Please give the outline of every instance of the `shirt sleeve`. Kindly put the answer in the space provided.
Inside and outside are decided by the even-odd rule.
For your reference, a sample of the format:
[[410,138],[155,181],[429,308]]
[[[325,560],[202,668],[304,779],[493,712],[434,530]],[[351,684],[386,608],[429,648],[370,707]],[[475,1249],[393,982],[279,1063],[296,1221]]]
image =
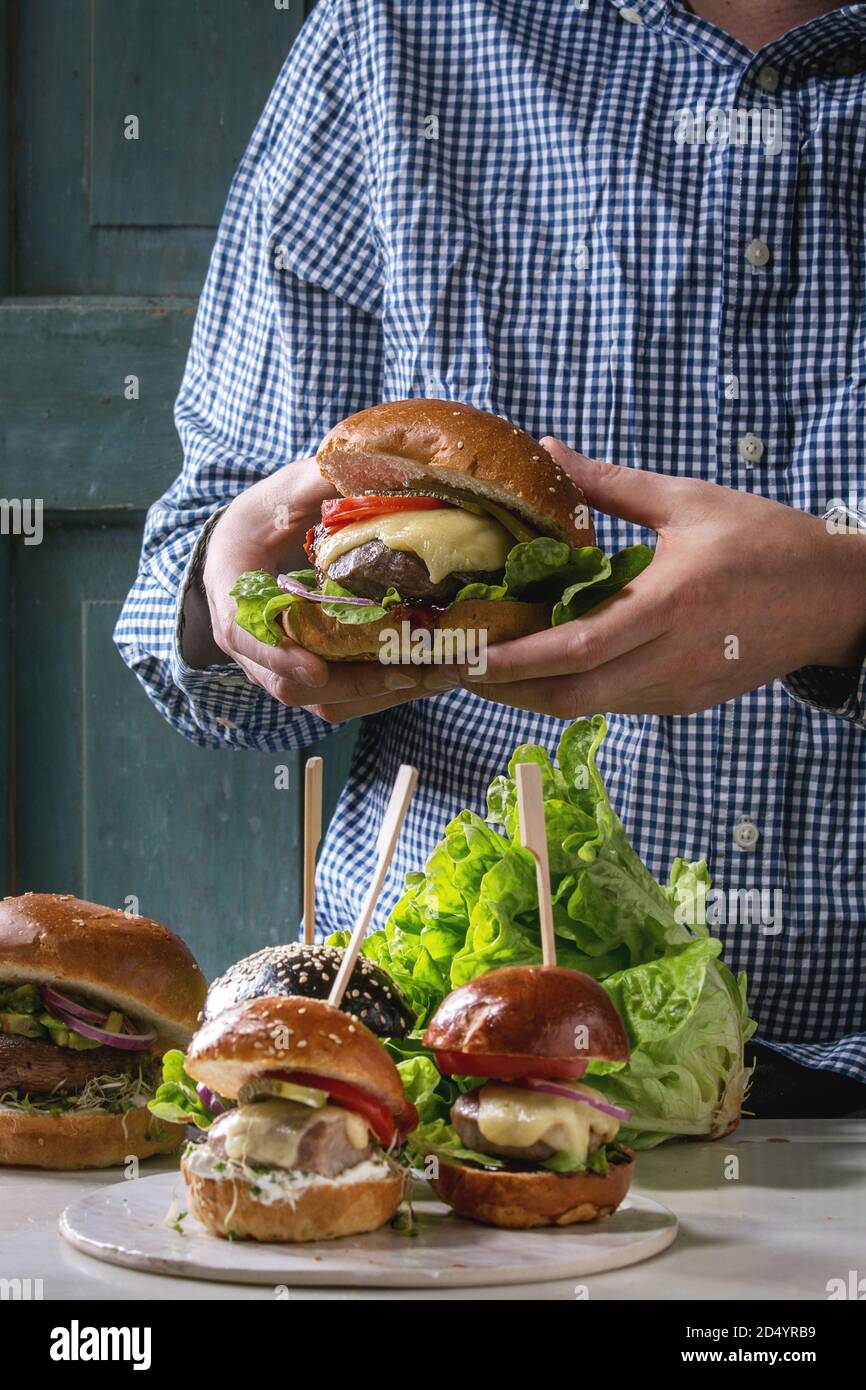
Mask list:
[[182,473],[148,512],[138,575],[119,616],[114,642],[157,708],[183,735],[204,745],[283,749],[308,745],[334,728],[303,711],[289,710],[252,685],[234,663],[194,669],[184,658],[181,642],[186,590],[194,580],[197,545],[209,520],[235,496],[288,461],[310,456],[332,423],[383,398],[383,360],[380,306],[384,278],[364,141],[354,104],[351,66],[340,39],[333,0],[321,0],[295,42],[232,182],[199,306],[174,418],[184,452]]
[[859,671],[846,669],[816,666],[801,668],[784,678],[783,685],[789,694],[806,706],[853,722],[862,728],[866,728],[866,664]]
[[[782,683],[787,692],[799,702],[822,713],[828,713],[866,728],[866,662],[859,668],[839,668],[820,666],[803,667],[787,675]],[[856,531],[866,530],[866,516],[852,511],[846,506],[836,505],[824,514],[823,520],[847,530],[853,527]]]

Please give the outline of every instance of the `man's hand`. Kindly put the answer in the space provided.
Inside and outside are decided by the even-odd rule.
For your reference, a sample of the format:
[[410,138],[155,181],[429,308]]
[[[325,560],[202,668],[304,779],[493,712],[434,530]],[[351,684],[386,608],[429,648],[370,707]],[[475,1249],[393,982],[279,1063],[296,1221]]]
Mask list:
[[592,507],[656,530],[659,540],[652,564],[625,589],[580,619],[488,650],[488,672],[473,681],[463,672],[466,687],[492,701],[569,719],[596,711],[688,715],[731,699],[808,664],[858,667],[866,649],[866,536],[831,534],[822,519],[750,494],[707,483],[614,466],[573,453],[556,440],[545,439],[545,446],[583,489]]
[[260,569],[273,573],[308,566],[302,547],[306,530],[320,520],[321,501],[335,494],[322,477],[313,458],[287,465],[236,497],[217,522],[210,537],[203,577],[216,649],[213,662],[229,657],[243,670],[249,679],[287,707],[302,707],[332,723],[385,709],[432,691],[412,675],[376,662],[328,663],[286,638],[278,648],[260,642],[235,623],[236,604],[228,593],[242,572]]

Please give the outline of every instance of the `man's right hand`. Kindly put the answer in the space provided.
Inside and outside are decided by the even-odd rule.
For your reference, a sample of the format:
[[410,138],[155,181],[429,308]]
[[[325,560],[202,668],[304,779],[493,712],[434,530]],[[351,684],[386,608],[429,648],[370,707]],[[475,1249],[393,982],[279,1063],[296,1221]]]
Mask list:
[[202,578],[209,608],[216,663],[221,653],[235,662],[252,682],[288,708],[305,708],[331,724],[375,712],[457,683],[444,672],[430,671],[431,680],[424,682],[424,671],[410,672],[374,662],[328,663],[286,637],[278,648],[262,643],[235,623],[236,603],[229,593],[240,573],[262,569],[274,573],[309,566],[302,549],[306,531],[320,520],[322,500],[335,494],[320,473],[314,458],[285,465],[235,498],[217,522],[210,536]]

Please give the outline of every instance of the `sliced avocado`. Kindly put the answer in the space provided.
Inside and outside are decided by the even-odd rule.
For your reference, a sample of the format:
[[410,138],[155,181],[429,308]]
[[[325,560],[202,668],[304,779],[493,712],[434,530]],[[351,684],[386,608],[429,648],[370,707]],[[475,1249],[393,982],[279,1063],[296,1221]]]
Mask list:
[[0,1031],[9,1034],[13,1034],[33,1038],[44,1037],[45,1030],[31,1013],[4,1012],[0,1014]]
[[15,1013],[38,1014],[42,1007],[38,986],[31,984],[25,984],[16,986],[12,984],[0,985],[0,1010]]
[[74,1050],[87,1050],[100,1046],[99,1043],[74,1032],[69,1026],[45,1010],[39,1017],[38,1021],[47,1030],[52,1042],[61,1047],[68,1047]]
[[98,1041],[90,1039],[78,1033],[72,1029],[69,1029],[66,1042],[62,1044],[72,1050],[89,1050],[97,1048],[102,1045]]
[[122,1032],[124,1019],[123,1014],[119,1011],[113,1010],[108,1015],[102,1027],[108,1032],[118,1034]]
[[275,1097],[296,1102],[317,1109],[327,1103],[328,1097],[327,1091],[301,1085],[276,1078],[263,1076],[246,1083],[239,1091],[238,1100],[241,1104],[268,1097]]

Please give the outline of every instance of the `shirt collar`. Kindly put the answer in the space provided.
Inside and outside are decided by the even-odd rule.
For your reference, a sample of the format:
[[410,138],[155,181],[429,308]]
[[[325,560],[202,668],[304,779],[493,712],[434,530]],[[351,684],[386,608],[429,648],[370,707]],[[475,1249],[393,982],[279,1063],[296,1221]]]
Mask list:
[[[854,3],[831,11],[799,26],[766,45],[759,51],[762,65],[771,64],[790,76],[817,75],[827,77],[846,76],[866,68],[866,3]],[[758,56],[709,21],[687,10],[682,0],[605,0],[619,12],[624,22],[665,34],[668,38],[685,43],[723,66],[753,62]]]

